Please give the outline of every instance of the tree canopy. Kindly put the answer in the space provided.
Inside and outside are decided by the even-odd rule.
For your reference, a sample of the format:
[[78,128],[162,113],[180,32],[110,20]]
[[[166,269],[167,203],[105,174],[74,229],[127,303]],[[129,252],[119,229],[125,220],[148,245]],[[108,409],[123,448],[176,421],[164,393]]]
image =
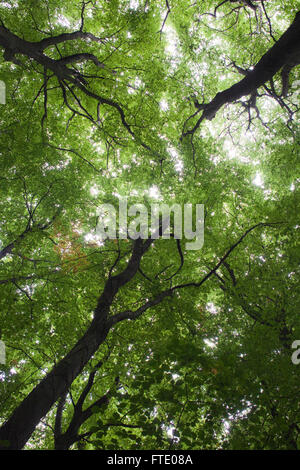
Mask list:
[[[299,366],[291,358],[293,341],[300,340],[299,255],[299,160],[300,8],[297,0],[225,0],[221,1],[167,0],[6,1],[0,3],[0,79],[6,90],[6,104],[0,104],[0,288],[0,337],[6,347],[6,363],[0,365],[0,448],[97,450],[140,449],[300,449]],[[105,203],[117,207],[120,197],[128,197],[128,204],[204,205],[204,244],[200,250],[186,250],[185,239],[168,238],[119,238],[102,241],[97,238],[98,207]]]

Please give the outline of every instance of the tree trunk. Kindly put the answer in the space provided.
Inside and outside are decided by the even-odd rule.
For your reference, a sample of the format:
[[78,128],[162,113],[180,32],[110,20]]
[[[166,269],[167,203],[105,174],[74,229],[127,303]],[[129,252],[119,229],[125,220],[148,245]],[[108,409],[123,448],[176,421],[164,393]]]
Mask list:
[[102,293],[98,300],[97,306],[94,312],[94,318],[90,326],[82,337],[73,348],[52,370],[19,405],[9,419],[0,429],[0,450],[15,450],[22,449],[40,421],[49,411],[55,402],[63,395],[67,393],[69,387],[104,341],[112,325],[108,320],[108,317],[111,305],[119,289],[131,280],[137,272],[142,256],[149,248],[152,242],[151,239],[146,240],[144,244],[142,239],[137,239],[134,243],[132,255],[125,269],[120,273],[114,276],[109,277]]
[[60,396],[66,392],[74,380],[80,373],[90,359],[104,341],[109,331],[106,325],[106,320],[98,320],[94,319],[90,326],[84,335],[77,343],[74,347],[52,370],[35,388],[24,400],[15,411],[9,420],[0,428],[0,441],[9,441],[9,445],[6,446],[0,443],[0,450],[10,449],[17,450],[23,448],[43,416],[45,416]]

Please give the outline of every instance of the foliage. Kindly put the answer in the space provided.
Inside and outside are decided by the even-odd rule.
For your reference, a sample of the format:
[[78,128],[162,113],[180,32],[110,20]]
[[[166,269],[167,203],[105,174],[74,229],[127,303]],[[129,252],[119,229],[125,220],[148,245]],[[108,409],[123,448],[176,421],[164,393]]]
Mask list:
[[[0,36],[2,51],[0,78],[7,86],[7,104],[1,106],[0,163],[1,337],[7,348],[7,363],[0,368],[1,422],[5,421],[38,383],[63,359],[90,326],[100,296],[109,278],[124,271],[134,249],[134,241],[117,239],[99,243],[95,237],[98,206],[104,203],[118,204],[118,196],[128,196],[128,203],[205,204],[205,243],[200,251],[187,251],[182,240],[183,265],[176,240],[155,240],[141,259],[137,273],[118,292],[110,307],[109,319],[121,312],[135,311],[168,289],[170,293],[132,320],[130,315],[112,325],[106,338],[69,387],[38,424],[25,449],[52,449],[61,446],[76,449],[299,449],[299,367],[291,362],[291,343],[300,337],[299,260],[299,132],[297,128],[299,67],[290,67],[288,95],[279,94],[284,81],[282,68],[256,90],[255,103],[247,95],[227,102],[212,119],[203,119],[194,133],[189,133],[215,96],[243,78],[238,69],[250,71],[293,22],[300,5],[296,0],[283,1],[223,2],[98,0],[82,2],[49,0],[20,2],[8,0],[0,5],[1,33],[5,28],[20,38],[34,43],[78,30],[93,35],[52,44],[44,51],[55,64],[51,70],[40,53],[35,60],[25,48],[9,58]],[[58,60],[82,53],[98,58],[69,62],[69,75],[58,75]]]

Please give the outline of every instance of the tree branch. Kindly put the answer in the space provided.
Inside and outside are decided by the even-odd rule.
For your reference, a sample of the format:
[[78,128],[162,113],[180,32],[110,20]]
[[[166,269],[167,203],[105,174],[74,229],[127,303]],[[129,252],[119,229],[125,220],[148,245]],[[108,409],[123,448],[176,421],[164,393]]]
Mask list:
[[299,55],[300,43],[300,10],[296,15],[294,21],[281,37],[263,56],[253,69],[249,71],[243,79],[229,88],[221,92],[217,93],[213,100],[206,104],[202,114],[194,126],[190,130],[182,132],[181,140],[190,134],[194,134],[204,120],[212,120],[220,109],[225,105],[236,101],[242,97],[251,94],[271,79],[281,68],[290,63],[293,58]]

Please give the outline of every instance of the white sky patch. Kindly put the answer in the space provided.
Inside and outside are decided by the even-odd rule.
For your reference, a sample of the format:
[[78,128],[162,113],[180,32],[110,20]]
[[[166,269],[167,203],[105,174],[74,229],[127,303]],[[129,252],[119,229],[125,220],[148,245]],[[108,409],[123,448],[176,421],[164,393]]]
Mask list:
[[72,160],[70,157],[69,157],[65,159],[67,160],[61,161],[56,165],[50,165],[46,162],[43,164],[42,169],[45,171],[58,170],[62,170],[62,169],[67,167]]
[[169,108],[167,101],[164,99],[163,98],[160,102],[160,107],[163,111],[167,111]]
[[226,152],[229,159],[231,159],[235,158],[240,159],[240,155],[237,148],[235,148],[230,140],[231,139],[226,139],[223,145],[223,147]]
[[258,172],[257,172],[254,179],[252,181],[253,184],[259,187],[263,188],[264,186],[262,175]]
[[99,192],[100,192],[97,186],[95,185],[90,188],[90,193],[91,195],[96,197],[97,195],[98,197]]
[[128,93],[131,94],[132,94],[138,91],[138,89],[145,85],[139,77],[136,77],[134,82],[130,84],[130,87],[128,89]]
[[150,187],[150,188],[148,192],[148,193],[150,197],[155,199],[159,199],[161,196],[160,192],[157,186],[153,185],[155,186]]
[[97,142],[93,142],[92,145],[97,152],[103,152],[105,150],[105,146],[101,143]]
[[141,87],[143,83],[141,79],[138,77],[136,77],[134,84],[134,85],[136,88],[140,88]]
[[215,125],[210,121],[209,120],[206,124],[209,131],[212,136],[215,137],[217,134],[217,130]]
[[63,15],[59,15],[58,18],[59,19],[55,22],[61,25],[66,27],[70,27],[71,25],[70,21],[64,16]]
[[217,345],[215,344],[217,343],[211,340],[213,339],[204,339],[205,344],[211,348],[215,348]]
[[180,160],[176,162],[175,165],[175,169],[178,173],[182,174],[183,172],[183,162]]
[[208,63],[202,60],[198,62],[200,63],[195,63],[190,61],[188,64],[188,66],[192,73],[194,81],[198,83],[198,85],[201,85],[203,80],[202,79],[203,75],[205,75],[208,71],[209,70]]
[[259,103],[261,111],[262,110],[270,113],[270,111],[275,110],[279,106],[277,102],[272,98],[269,96],[263,96],[265,97],[261,97]]
[[87,233],[84,237],[85,242],[88,244],[92,244],[96,246],[104,246],[104,242],[96,235],[92,233]]
[[[173,422],[169,426],[163,425],[162,427],[166,432],[167,436],[169,439],[173,439],[174,435],[174,433],[176,429]],[[175,442],[178,441],[178,437],[177,439],[175,438],[174,440]]]
[[176,31],[169,25],[165,25],[163,31],[166,36],[167,42],[165,49],[166,53],[172,57],[176,59],[181,57],[179,45],[179,40]]
[[230,431],[230,427],[231,425],[230,421],[226,420],[223,420],[223,428],[226,435],[228,435]]
[[242,148],[247,149],[255,140],[253,134],[249,131],[247,131],[242,133],[242,134],[239,138],[239,146],[234,144],[230,138],[225,138],[223,145],[223,149],[226,151],[228,159],[236,159],[243,163],[247,163],[257,165],[257,161],[253,161],[251,156],[245,155],[246,151]]
[[212,302],[208,302],[206,305],[206,310],[211,313],[213,314],[217,314],[218,313],[218,309]]
[[4,2],[2,3],[1,3],[0,7],[1,7],[10,8],[8,9],[12,8],[12,5],[8,4],[10,3]]
[[135,10],[137,10],[139,7],[139,0],[130,0],[129,8]]
[[218,165],[220,163],[221,159],[222,158],[218,155],[212,155],[210,158],[212,162],[216,165]]
[[297,80],[293,82],[291,86],[293,87],[291,88],[296,88],[298,90],[300,87],[300,80]]
[[176,149],[172,147],[168,147],[168,152],[170,153],[172,160],[174,163],[175,170],[180,174],[184,173],[183,172],[183,168],[184,168],[183,162],[180,158],[178,153]]

